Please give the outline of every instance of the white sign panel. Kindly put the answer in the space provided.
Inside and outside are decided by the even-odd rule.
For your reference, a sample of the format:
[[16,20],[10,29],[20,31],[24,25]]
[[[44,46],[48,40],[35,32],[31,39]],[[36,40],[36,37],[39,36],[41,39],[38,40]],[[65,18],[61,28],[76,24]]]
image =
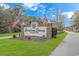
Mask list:
[[43,37],[43,36],[47,37],[47,27],[38,27],[38,26],[34,28],[32,27],[24,27],[24,35],[27,36],[38,36]]

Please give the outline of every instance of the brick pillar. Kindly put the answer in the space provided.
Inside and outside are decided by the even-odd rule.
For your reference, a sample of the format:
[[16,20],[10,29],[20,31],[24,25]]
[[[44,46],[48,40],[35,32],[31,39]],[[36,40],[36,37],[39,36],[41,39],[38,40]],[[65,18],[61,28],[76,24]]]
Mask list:
[[47,25],[47,36],[49,39],[52,38],[52,25],[53,24],[49,23]]

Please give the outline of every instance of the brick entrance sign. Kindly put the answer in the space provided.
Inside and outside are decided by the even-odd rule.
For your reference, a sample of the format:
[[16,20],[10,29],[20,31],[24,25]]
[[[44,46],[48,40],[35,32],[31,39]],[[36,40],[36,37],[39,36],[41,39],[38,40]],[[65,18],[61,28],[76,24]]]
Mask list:
[[52,24],[50,23],[43,24],[41,27],[38,22],[31,22],[31,25],[29,27],[25,26],[24,27],[24,23],[21,27],[22,29],[22,33],[21,38],[24,39],[39,40],[37,41],[42,40],[47,40],[51,38],[52,38]]

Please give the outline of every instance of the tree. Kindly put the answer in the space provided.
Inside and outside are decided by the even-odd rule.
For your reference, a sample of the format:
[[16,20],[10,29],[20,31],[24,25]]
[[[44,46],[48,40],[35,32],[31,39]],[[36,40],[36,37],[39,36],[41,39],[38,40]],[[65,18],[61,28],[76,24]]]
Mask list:
[[77,25],[79,25],[79,11],[76,11],[72,17],[73,21],[74,19],[74,24]]
[[65,16],[61,14],[60,10],[57,8],[54,9],[55,15],[54,13],[55,17],[54,22],[55,26],[59,31],[63,31],[64,26],[64,22]]
[[76,29],[79,29],[79,11],[76,11],[72,17],[74,23],[73,24],[74,27],[76,27]]
[[[13,21],[18,19],[19,21],[19,15],[23,13],[21,13],[21,8],[22,7],[18,6],[12,8],[6,9],[4,7],[0,6],[0,23],[1,27],[0,25],[0,31],[3,32],[12,32],[12,23]],[[2,31],[5,30],[7,31]]]
[[5,22],[6,21],[7,22],[5,19],[6,15],[5,12],[5,8],[1,6],[0,7],[0,33],[3,33],[8,32]]
[[20,5],[17,5],[17,6],[7,9],[6,9],[2,6],[0,6],[0,33],[5,33],[10,32],[11,33],[15,31],[17,30],[15,29],[19,30],[21,29],[17,27],[13,29],[12,27],[12,23],[17,20],[20,20],[21,24],[23,22],[27,25],[29,25],[30,21],[37,21],[37,18],[33,16],[29,16],[26,14],[24,14],[23,9]]

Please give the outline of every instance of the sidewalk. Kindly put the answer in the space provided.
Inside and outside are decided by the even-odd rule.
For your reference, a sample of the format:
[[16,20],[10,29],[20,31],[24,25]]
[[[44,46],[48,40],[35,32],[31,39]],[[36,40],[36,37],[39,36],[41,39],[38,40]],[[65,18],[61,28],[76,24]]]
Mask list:
[[0,39],[12,38],[12,36],[6,36],[4,37],[0,37]]
[[[5,37],[0,37],[0,39],[4,39],[11,38],[14,36],[3,36]],[[16,36],[19,37],[19,35]]]

